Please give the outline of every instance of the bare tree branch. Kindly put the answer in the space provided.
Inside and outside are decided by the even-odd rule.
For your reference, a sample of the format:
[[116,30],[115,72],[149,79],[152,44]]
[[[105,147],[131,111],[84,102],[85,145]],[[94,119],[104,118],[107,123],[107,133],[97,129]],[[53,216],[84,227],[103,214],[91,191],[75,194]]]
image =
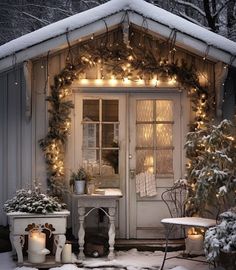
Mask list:
[[32,15],[32,14],[25,12],[21,12],[21,13],[34,19],[35,20],[40,22],[44,24],[45,25],[51,24],[49,23],[51,22],[41,19],[37,18],[37,17]]
[[180,0],[176,0],[176,3],[179,3],[177,4],[182,5],[190,7],[199,13],[204,17],[206,16],[206,13],[201,9],[199,7],[192,3]]

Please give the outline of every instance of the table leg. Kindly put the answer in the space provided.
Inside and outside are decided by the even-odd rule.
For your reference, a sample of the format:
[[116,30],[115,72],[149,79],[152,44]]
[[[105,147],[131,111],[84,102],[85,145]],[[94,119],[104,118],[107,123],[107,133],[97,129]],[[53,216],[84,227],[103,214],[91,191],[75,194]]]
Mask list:
[[166,236],[165,251],[164,256],[161,267],[160,266],[160,270],[163,270],[165,263],[167,255],[168,249],[169,237],[174,225],[170,225],[168,226],[167,224],[166,232]]
[[61,253],[66,241],[66,239],[65,235],[61,234],[60,235],[56,235],[54,236],[56,247],[55,261],[57,262],[61,262]]
[[110,260],[114,259],[114,251],[115,235],[115,214],[116,210],[115,207],[109,207],[108,211],[109,215],[110,225],[108,233],[109,239],[109,250],[108,259]]
[[24,236],[22,235],[14,235],[13,238],[13,244],[15,248],[17,254],[18,262],[19,263],[23,263],[23,259],[22,248],[24,244]]
[[13,224],[12,226],[12,221],[13,220],[9,219],[9,226],[10,232],[9,236],[11,244],[12,250],[12,255],[15,256],[16,254],[16,250],[14,244],[14,239],[12,231]]
[[85,209],[84,207],[80,207],[78,208],[79,222],[79,227],[78,236],[79,250],[79,254],[78,258],[81,260],[83,260],[85,258],[84,251],[84,245],[85,241],[84,240],[85,234],[84,225],[85,213]]

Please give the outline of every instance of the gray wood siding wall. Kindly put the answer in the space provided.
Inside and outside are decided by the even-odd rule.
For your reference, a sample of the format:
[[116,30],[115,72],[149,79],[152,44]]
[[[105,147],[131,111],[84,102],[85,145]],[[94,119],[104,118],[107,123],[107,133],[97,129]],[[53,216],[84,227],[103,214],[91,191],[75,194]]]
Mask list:
[[39,140],[43,138],[46,135],[48,126],[48,104],[45,99],[49,94],[50,90],[50,86],[54,84],[54,76],[59,73],[65,64],[65,53],[66,52],[54,55],[48,58],[48,61],[45,57],[38,60],[33,63],[33,70],[32,74],[33,78],[33,114],[34,118],[32,119],[34,144],[33,146],[33,150],[35,162],[32,164],[33,168],[33,175],[35,179],[42,184],[42,189],[47,189],[46,172],[46,166],[44,158],[43,153],[39,146]]
[[[7,199],[12,197],[17,189],[29,186],[31,182],[32,143],[31,122],[26,120],[25,113],[25,84],[22,67],[17,68],[17,69],[4,73],[0,75],[0,205],[2,206]],[[1,206],[0,208],[0,225],[5,225],[7,222],[7,218]]]

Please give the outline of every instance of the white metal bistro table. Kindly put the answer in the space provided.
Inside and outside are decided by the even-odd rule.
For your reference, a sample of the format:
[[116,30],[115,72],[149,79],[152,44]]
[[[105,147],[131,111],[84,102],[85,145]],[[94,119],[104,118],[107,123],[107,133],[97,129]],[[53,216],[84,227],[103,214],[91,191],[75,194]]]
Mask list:
[[[110,224],[108,233],[109,241],[108,240],[109,246],[109,251],[108,258],[113,260],[114,256],[114,252],[115,232],[115,219],[117,204],[117,200],[123,196],[121,190],[117,188],[103,188],[104,194],[94,194],[90,195],[86,194],[80,195],[73,194],[72,197],[74,207],[77,208],[78,214],[79,227],[78,232],[79,254],[78,258],[82,260],[85,258],[84,251],[84,245],[85,241],[84,240],[85,236],[84,221],[87,216],[95,209],[101,209],[109,219]],[[91,208],[87,213],[86,208]],[[107,212],[104,208],[108,208]]]
[[[194,227],[203,228],[207,229],[216,225],[216,221],[215,219],[211,219],[198,217],[180,217],[178,218],[166,218],[161,220],[161,222],[166,228],[166,235],[165,252],[161,268],[159,269],[162,270],[163,270],[165,263],[165,261],[172,258],[176,258],[176,256],[168,258],[167,257],[168,245],[169,241],[169,237],[172,230],[175,225],[180,225],[184,227]],[[185,258],[183,257],[183,259],[187,259]]]
[[39,227],[44,228],[50,231],[54,235],[54,239],[56,246],[55,262],[60,262],[61,260],[60,256],[66,240],[65,233],[66,233],[67,217],[69,216],[70,212],[66,210],[62,211],[45,214],[37,214],[20,212],[16,212],[6,213],[9,219],[10,229],[10,240],[12,245],[13,251],[15,250],[17,254],[18,261],[19,265],[23,263],[23,257],[22,248],[24,245],[24,235],[29,235],[29,227]]

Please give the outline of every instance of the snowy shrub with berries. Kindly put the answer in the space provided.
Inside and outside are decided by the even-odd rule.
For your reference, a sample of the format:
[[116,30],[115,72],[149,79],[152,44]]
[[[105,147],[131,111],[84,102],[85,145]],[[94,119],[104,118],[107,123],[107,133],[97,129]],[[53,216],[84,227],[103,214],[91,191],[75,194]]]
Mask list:
[[232,208],[228,211],[222,213],[219,218],[220,223],[216,226],[211,228],[206,231],[204,244],[205,246],[205,252],[207,256],[208,261],[216,261],[219,259],[220,251],[227,252],[229,252],[236,251],[236,207],[235,207],[233,208]]
[[39,187],[35,187],[34,190],[26,189],[21,189],[17,191],[16,190],[16,195],[11,199],[7,200],[4,204],[4,211],[7,212],[26,212],[31,213],[44,214],[51,213],[55,211],[61,211],[61,210],[66,208],[66,206],[63,202],[62,204],[57,197],[47,196],[49,195],[44,194],[40,191]]

